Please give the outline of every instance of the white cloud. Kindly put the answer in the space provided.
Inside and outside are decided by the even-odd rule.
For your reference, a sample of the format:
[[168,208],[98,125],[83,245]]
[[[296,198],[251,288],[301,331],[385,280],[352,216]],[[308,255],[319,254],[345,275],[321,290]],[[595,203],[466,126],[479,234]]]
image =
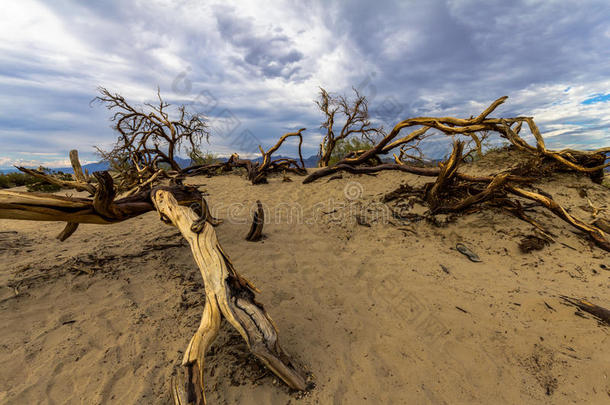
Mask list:
[[[157,84],[168,101],[193,103],[192,108],[205,109],[199,93],[210,94],[216,107],[208,112],[213,117],[229,109],[239,121],[236,133],[249,129],[265,147],[273,143],[281,133],[303,126],[308,127],[305,155],[317,152],[320,117],[313,104],[320,85],[334,92],[349,92],[352,85],[362,84],[371,101],[372,112],[389,99],[400,107],[393,120],[415,115],[475,115],[500,95],[511,97],[496,113],[534,115],[542,130],[560,146],[571,144],[608,145],[610,103],[580,104],[590,94],[610,91],[607,76],[610,44],[608,30],[609,3],[595,0],[580,3],[577,9],[563,2],[489,2],[484,6],[470,0],[431,1],[418,3],[353,1],[348,3],[268,1],[254,3],[231,1],[202,2],[194,0],[175,1],[95,2],[25,0],[4,4],[0,36],[0,158],[36,160],[21,153],[24,149],[39,153],[50,151],[64,157],[73,146],[89,159],[94,159],[93,145],[109,144],[115,139],[108,122],[109,113],[100,105],[88,106],[98,84],[119,92],[134,102],[154,100]],[[206,147],[228,155],[236,150],[234,136],[216,136]],[[172,86],[177,78],[189,80],[190,88]]]

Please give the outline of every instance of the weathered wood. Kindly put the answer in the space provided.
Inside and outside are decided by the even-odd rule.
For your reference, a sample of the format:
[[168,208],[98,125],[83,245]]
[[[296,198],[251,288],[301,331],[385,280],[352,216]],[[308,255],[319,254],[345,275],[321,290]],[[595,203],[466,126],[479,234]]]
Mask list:
[[108,172],[95,172],[94,175],[98,181],[98,186],[93,199],[93,208],[101,215],[108,218],[115,218],[119,216],[118,212],[116,212],[113,204],[116,193],[113,184],[113,180]]
[[196,233],[191,230],[192,223],[198,220],[198,216],[192,209],[178,205],[170,191],[158,190],[152,192],[152,199],[159,213],[177,227],[190,245],[193,255],[202,275],[205,287],[205,304],[201,323],[199,328],[191,340],[185,353],[182,364],[188,375],[196,378],[176,378],[176,383],[186,385],[173,388],[174,398],[185,398],[196,403],[205,403],[205,399],[200,402],[191,394],[203,389],[204,383],[203,378],[204,358],[205,352],[218,333],[221,314],[239,332],[255,355],[291,388],[301,390],[307,389],[304,374],[293,365],[278,343],[277,331],[268,315],[262,306],[254,300],[255,287],[236,272],[231,262],[217,240],[214,227],[207,221],[200,232]]
[[74,149],[69,151],[69,156],[74,172],[74,176],[76,180],[81,182],[86,183],[87,181],[83,173],[81,164],[80,163],[77,150]]
[[525,190],[511,185],[507,185],[506,189],[512,193],[518,196],[538,202],[550,210],[560,218],[578,229],[588,234],[597,246],[607,251],[610,251],[610,241],[607,240],[604,232],[595,226],[589,225],[583,221],[571,215],[561,206],[551,198],[535,192]]
[[464,199],[458,203],[452,206],[444,207],[440,207],[436,212],[458,212],[464,210],[472,205],[480,203],[493,197],[494,193],[503,187],[507,180],[508,174],[500,174],[495,177],[487,186],[484,190],[479,193],[470,196]]
[[[189,176],[201,174],[211,175],[218,171],[223,172],[229,171],[235,168],[242,168],[246,170],[247,178],[254,184],[262,184],[267,183],[267,175],[274,173],[281,173],[290,172],[299,175],[306,175],[307,171],[304,164],[301,151],[303,140],[302,132],[306,129],[302,128],[294,132],[284,134],[275,145],[265,152],[259,144],[259,149],[262,155],[262,160],[260,163],[249,159],[240,159],[237,153],[232,154],[230,158],[224,163],[217,163],[205,165],[195,165],[184,169],[179,172],[179,177]],[[283,158],[272,160],[272,154],[277,151],[286,140],[291,137],[299,137],[298,149],[299,161],[295,159]]]
[[260,241],[262,238],[262,232],[264,224],[264,210],[261,201],[257,199],[256,203],[257,205],[257,209],[253,216],[253,221],[249,232],[246,237],[246,240],[253,242]]
[[[351,136],[359,136],[364,139],[372,140],[372,136],[383,133],[383,129],[372,126],[369,115],[368,108],[368,102],[365,96],[360,94],[358,90],[353,88],[355,95],[354,99],[350,100],[344,96],[337,96],[329,94],[325,89],[320,88],[320,96],[316,103],[321,112],[324,114],[325,120],[321,125],[326,131],[319,146],[318,157],[319,155],[318,167],[327,167],[331,159],[334,150],[337,145]],[[341,128],[336,127],[336,123],[342,123]],[[342,116],[337,120],[337,114]]]
[[[487,117],[508,98],[504,96],[496,100],[477,117],[466,119],[450,117],[421,117],[409,118],[396,124],[392,130],[370,149],[354,155],[347,156],[332,166],[324,167],[306,177],[302,183],[309,183],[321,177],[335,173],[341,170],[353,172],[361,172],[359,166],[404,145],[410,145],[421,140],[429,129],[436,129],[449,136],[468,136],[475,142],[477,154],[481,152],[481,141],[475,133],[480,132],[497,132],[517,148],[532,154],[549,158],[554,160],[567,169],[589,174],[595,181],[599,181],[603,169],[610,166],[610,162],[605,163],[606,155],[610,152],[610,148],[602,148],[595,151],[578,151],[570,150],[552,151],[547,149],[543,138],[532,117],[496,118]],[[527,125],[536,140],[536,146],[530,145],[520,137],[519,132],[523,123]],[[399,139],[399,133],[404,129],[418,126],[422,127]],[[384,170],[397,170],[410,171],[397,168],[392,165],[379,165],[375,171]],[[402,164],[396,156],[398,166]],[[352,166],[352,170],[345,167]]]
[[570,304],[575,306],[581,310],[586,312],[594,316],[600,320],[610,326],[610,310],[605,308],[589,302],[583,299],[579,299],[573,298],[566,296],[560,296],[563,300]]
[[62,231],[57,237],[62,242],[69,238],[77,229],[79,225],[78,223],[70,222],[68,222],[65,227]]
[[[0,195],[0,219],[9,219],[43,221],[56,221],[77,223],[110,224],[126,220],[156,209],[150,198],[151,191],[147,191],[109,202],[107,196],[99,195],[95,204],[93,199],[70,197],[41,193],[33,193],[8,190],[1,190]],[[200,194],[196,189],[183,186],[158,186],[154,188],[171,191],[181,205],[188,205],[199,202]],[[103,212],[97,212],[96,205],[101,208]],[[109,179],[104,176],[105,180]]]
[[433,211],[437,209],[441,204],[441,199],[440,194],[446,184],[452,180],[456,173],[461,160],[464,144],[458,141],[454,143],[452,153],[448,160],[439,164],[440,170],[436,180],[426,192],[425,198]]

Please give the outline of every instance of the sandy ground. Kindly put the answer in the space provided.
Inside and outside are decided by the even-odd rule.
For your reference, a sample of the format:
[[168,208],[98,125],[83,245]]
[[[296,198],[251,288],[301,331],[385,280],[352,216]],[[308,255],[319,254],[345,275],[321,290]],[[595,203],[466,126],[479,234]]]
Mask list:
[[[237,175],[189,179],[209,192],[212,212],[226,221],[215,230],[237,269],[263,291],[259,297],[278,326],[283,347],[310,373],[316,387],[304,396],[291,392],[250,355],[238,334],[225,323],[206,363],[207,395],[209,404],[415,404],[610,403],[610,330],[589,316],[581,317],[558,299],[561,294],[585,298],[610,308],[610,255],[593,246],[562,221],[536,208],[533,215],[556,235],[557,243],[525,255],[517,248],[521,238],[534,233],[532,226],[496,209],[475,213],[441,227],[424,222],[402,222],[392,217],[379,197],[402,183],[419,184],[426,180],[401,173],[385,173],[374,176],[343,175],[342,179],[305,185],[272,179],[269,185],[253,186]],[[203,288],[189,249],[175,229],[162,223],[154,212],[113,226],[84,225],[63,244],[55,239],[63,224],[0,220],[0,404],[169,404],[169,379],[200,319]],[[578,194],[583,187],[594,205],[608,209],[600,215],[610,220],[610,190],[569,175],[559,175],[539,186],[583,219],[592,220],[586,200]],[[257,243],[245,241],[251,210],[258,198],[266,205],[265,241]],[[457,242],[465,243],[483,259],[475,264],[454,249]]]

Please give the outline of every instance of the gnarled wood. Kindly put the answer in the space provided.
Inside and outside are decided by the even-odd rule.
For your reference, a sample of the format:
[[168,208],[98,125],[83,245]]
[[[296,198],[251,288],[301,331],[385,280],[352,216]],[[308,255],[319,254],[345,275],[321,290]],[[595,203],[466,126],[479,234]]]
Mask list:
[[439,164],[440,170],[436,180],[429,190],[426,193],[426,200],[432,209],[433,211],[441,205],[440,194],[446,183],[452,180],[456,173],[458,166],[461,161],[464,143],[462,142],[455,142],[452,153],[448,160]]
[[[179,179],[185,176],[199,175],[202,174],[211,175],[217,172],[224,172],[232,170],[234,168],[242,168],[246,170],[247,178],[254,184],[262,184],[267,183],[267,175],[274,173],[283,173],[290,172],[299,175],[306,175],[307,171],[304,165],[301,151],[303,140],[302,132],[306,129],[302,128],[296,131],[284,134],[276,144],[265,152],[259,144],[259,149],[262,155],[262,160],[260,163],[249,159],[241,159],[237,153],[232,154],[230,158],[224,163],[217,163],[205,165],[195,165],[182,170],[178,174]],[[299,162],[295,159],[283,158],[272,160],[272,154],[277,151],[286,140],[291,137],[299,137],[298,150]]]
[[[94,205],[94,200],[84,198],[60,196],[44,193],[33,193],[8,190],[1,190],[0,195],[0,219],[9,219],[43,221],[56,221],[77,223],[110,224],[126,220],[156,209],[150,198],[151,191],[141,192],[135,195],[108,202],[107,198],[100,195]],[[155,188],[171,191],[180,204],[188,205],[199,202],[200,194],[196,189],[183,186],[159,186]],[[102,212],[97,211],[96,206],[101,207]]]
[[[369,118],[368,107],[368,102],[365,96],[360,94],[357,89],[353,88],[355,95],[355,99],[351,100],[344,96],[335,96],[330,94],[324,89],[320,87],[320,93],[319,100],[315,101],[317,106],[324,115],[325,119],[321,126],[326,132],[319,147],[319,155],[318,167],[327,167],[331,159],[334,150],[338,143],[353,135],[358,135],[365,139],[372,141],[372,136],[382,133],[382,128],[373,127]],[[343,117],[339,118],[343,125],[340,130],[335,128],[337,113]]]
[[173,388],[174,398],[191,401],[195,403],[205,403],[204,397],[200,400],[191,394],[203,389],[203,372],[205,352],[218,332],[221,314],[239,332],[255,355],[291,388],[301,390],[307,389],[304,374],[293,365],[278,343],[277,331],[263,307],[254,300],[254,286],[236,272],[230,260],[219,244],[213,227],[209,222],[204,223],[201,232],[196,233],[191,230],[191,224],[199,219],[193,210],[180,206],[170,192],[162,190],[152,192],[152,199],[159,213],[176,226],[189,243],[196,262],[201,272],[205,287],[205,297],[206,301],[200,327],[193,337],[185,353],[182,364],[188,377],[176,379],[179,386]]
[[74,149],[69,151],[69,156],[74,172],[74,176],[77,182],[87,183],[87,180],[83,172],[82,167],[80,163],[77,150]]
[[[605,163],[610,148],[602,148],[595,151],[576,151],[572,150],[552,151],[547,149],[543,138],[532,117],[498,118],[487,118],[491,113],[506,100],[505,96],[496,100],[477,117],[466,119],[450,117],[417,117],[404,120],[395,125],[393,129],[369,150],[353,155],[348,156],[331,166],[326,167],[309,175],[302,183],[309,183],[321,177],[332,174],[341,170],[348,170],[345,166],[351,166],[355,169],[366,162],[388,153],[399,147],[415,146],[412,143],[421,141],[429,129],[436,129],[449,136],[467,136],[476,144],[475,151],[480,154],[481,150],[481,140],[476,132],[493,132],[498,133],[517,148],[533,154],[554,160],[564,167],[578,172],[590,174],[595,181],[600,181],[603,169],[610,166],[610,162]],[[519,134],[523,123],[527,125],[536,140],[536,146],[530,145],[521,138]],[[421,126],[406,136],[397,138],[402,129]],[[391,165],[380,165],[378,170],[401,170]],[[409,154],[401,153],[402,157],[410,158]],[[401,164],[401,159],[395,156],[397,164]]]
[[507,186],[507,190],[516,195],[525,198],[538,202],[550,210],[566,222],[578,229],[588,234],[598,247],[610,252],[610,241],[607,240],[604,232],[595,226],[586,224],[585,222],[569,214],[567,211],[551,198],[535,192],[529,191],[513,186]]

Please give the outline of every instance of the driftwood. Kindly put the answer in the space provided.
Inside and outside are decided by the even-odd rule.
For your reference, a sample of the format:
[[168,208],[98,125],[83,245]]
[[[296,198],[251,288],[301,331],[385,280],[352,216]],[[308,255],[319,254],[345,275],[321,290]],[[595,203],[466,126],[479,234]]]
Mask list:
[[[201,273],[205,287],[205,298],[204,309],[200,326],[187,347],[181,368],[172,382],[172,394],[176,404],[205,404],[203,373],[205,352],[218,333],[222,315],[241,334],[251,351],[271,370],[290,387],[297,390],[305,390],[307,386],[304,373],[292,363],[279,345],[277,331],[271,319],[261,304],[255,301],[256,288],[236,271],[231,261],[218,242],[214,228],[220,221],[213,218],[202,195],[196,188],[185,186],[177,182],[166,186],[158,185],[117,200],[113,179],[108,172],[96,172],[97,185],[92,199],[10,191],[0,191],[0,218],[42,221],[66,221],[67,225],[57,238],[65,240],[83,223],[110,224],[126,220],[150,211],[157,211],[163,221],[177,227],[190,245],[192,253]],[[76,181],[65,185],[79,189],[83,188],[83,178],[77,177]],[[255,234],[262,232],[262,222],[255,227]],[[263,207],[258,203],[259,211]],[[259,214],[262,221],[262,210]]]

